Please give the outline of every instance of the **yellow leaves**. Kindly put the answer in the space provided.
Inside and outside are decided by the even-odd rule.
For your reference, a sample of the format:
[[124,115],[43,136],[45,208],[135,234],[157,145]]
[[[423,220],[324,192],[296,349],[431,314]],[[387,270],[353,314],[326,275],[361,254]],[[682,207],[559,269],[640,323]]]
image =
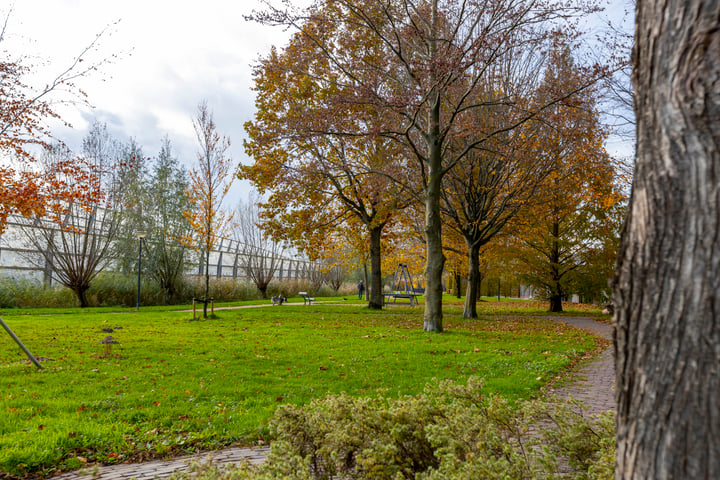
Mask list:
[[[226,153],[230,145],[230,139],[219,135],[214,122],[212,113],[205,102],[201,102],[193,122],[200,149],[197,165],[190,173],[190,185],[186,191],[186,195],[191,208],[183,213],[195,232],[195,248],[199,248],[205,251],[210,251],[213,247],[216,239],[226,234],[233,216],[223,211],[222,204],[235,175],[231,175],[232,160]],[[191,237],[187,236],[177,239],[187,246],[193,246]]]

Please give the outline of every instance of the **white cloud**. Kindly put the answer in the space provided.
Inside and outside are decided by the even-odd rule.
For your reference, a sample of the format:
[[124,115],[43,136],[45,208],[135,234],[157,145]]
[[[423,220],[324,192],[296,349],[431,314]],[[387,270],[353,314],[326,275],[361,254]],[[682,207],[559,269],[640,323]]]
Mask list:
[[[143,146],[146,155],[155,155],[165,134],[169,136],[179,158],[188,168],[194,164],[196,153],[192,118],[200,101],[205,98],[214,113],[218,131],[232,139],[231,153],[235,162],[249,162],[242,149],[243,124],[252,117],[254,110],[251,65],[274,44],[281,46],[287,41],[288,33],[246,21],[242,18],[260,5],[254,0],[233,1],[209,0],[198,2],[170,0],[128,0],[117,2],[90,0],[23,0],[15,3],[4,45],[14,55],[30,56],[47,64],[36,70],[36,82],[47,82],[50,75],[71,64],[73,60],[104,28],[108,27],[89,63],[118,54],[117,59],[89,77],[81,79],[78,84],[87,94],[93,110],[79,105],[61,107],[62,116],[73,125],[74,129],[56,128],[56,135],[66,141],[72,148],[79,149],[88,125],[94,118],[107,123],[111,133],[124,140],[133,137]],[[234,203],[249,190],[248,185],[233,188]]]

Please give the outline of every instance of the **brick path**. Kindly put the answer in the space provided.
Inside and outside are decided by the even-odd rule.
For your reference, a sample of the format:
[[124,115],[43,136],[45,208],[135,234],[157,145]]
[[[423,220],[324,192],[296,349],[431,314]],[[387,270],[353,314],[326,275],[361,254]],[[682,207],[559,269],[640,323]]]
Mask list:
[[[206,462],[211,459],[217,465],[242,462],[246,460],[252,463],[263,463],[270,448],[265,447],[256,449],[244,448],[232,448],[166,460],[153,461],[135,464],[123,464],[100,467],[89,467],[83,470],[63,474],[51,480],[117,480],[126,479],[147,480],[168,478],[173,472],[187,470],[192,461]],[[549,392],[560,398],[567,398],[571,396],[584,402],[588,407],[588,413],[614,410],[614,387],[615,379],[614,360],[612,356],[612,348],[608,347],[603,353],[574,373],[573,380]],[[612,327],[584,317],[564,317],[556,316],[547,318],[583,329],[610,339]]]
[[[605,349],[602,353],[573,373],[569,381],[564,382],[554,389],[550,389],[548,393],[561,399],[574,398],[583,402],[587,407],[586,413],[593,414],[615,410],[615,363],[613,355],[612,346]],[[547,318],[589,331],[596,335],[612,340],[612,326],[583,317],[564,317],[556,316]]]
[[123,464],[100,467],[89,467],[80,471],[70,472],[55,477],[51,480],[121,480],[126,479],[147,480],[167,478],[173,473],[187,470],[192,462],[205,463],[210,460],[215,464],[220,465],[245,461],[255,464],[264,462],[269,449],[265,447],[256,449],[244,448],[234,448],[165,460],[152,461],[134,464]]

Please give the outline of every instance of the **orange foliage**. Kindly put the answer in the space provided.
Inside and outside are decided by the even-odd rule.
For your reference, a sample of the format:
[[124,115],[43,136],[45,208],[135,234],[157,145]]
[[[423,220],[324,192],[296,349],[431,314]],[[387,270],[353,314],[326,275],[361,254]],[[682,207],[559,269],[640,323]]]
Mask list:
[[227,214],[222,207],[222,202],[227,194],[233,179],[231,172],[232,160],[226,153],[230,145],[230,140],[218,134],[212,113],[204,101],[198,107],[197,115],[193,122],[200,150],[198,156],[197,167],[189,172],[190,182],[186,194],[191,208],[185,212],[185,216],[194,232],[194,237],[186,237],[180,240],[187,245],[205,252],[210,252],[214,246],[216,239],[226,234],[232,219],[232,214]]
[[[76,58],[71,66],[63,71],[42,89],[32,89],[24,79],[33,72],[31,67],[18,60],[12,60],[6,51],[0,63],[0,156],[3,164],[0,168],[0,234],[6,228],[8,215],[39,216],[49,216],[58,222],[67,205],[73,203],[87,204],[97,202],[100,197],[96,172],[82,159],[68,158],[50,163],[39,162],[35,155],[38,150],[51,148],[51,136],[45,122],[50,119],[62,120],[53,108],[50,98],[51,94],[58,91],[69,92],[77,99],[84,99],[85,94],[75,86],[74,82],[79,78],[97,69],[97,65],[80,65],[84,55],[94,48],[99,36]],[[4,38],[7,17],[0,34],[0,44]]]

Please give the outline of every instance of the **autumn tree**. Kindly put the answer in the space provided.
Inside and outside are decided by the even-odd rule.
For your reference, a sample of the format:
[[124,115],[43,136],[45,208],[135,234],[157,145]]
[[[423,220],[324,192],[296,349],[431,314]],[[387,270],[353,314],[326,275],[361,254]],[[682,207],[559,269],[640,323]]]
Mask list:
[[[53,204],[53,216],[37,215],[22,220],[21,232],[26,242],[34,250],[40,252],[44,266],[49,265],[56,279],[75,293],[81,308],[89,305],[86,293],[95,277],[107,266],[117,259],[116,243],[122,231],[126,183],[121,183],[119,173],[121,160],[120,145],[109,136],[105,125],[95,122],[83,142],[83,158],[94,168],[99,184],[100,197],[94,202],[85,201]],[[65,163],[71,155],[63,146],[47,149],[43,160],[50,166],[56,162]],[[83,187],[74,183],[76,178],[72,175],[62,179],[70,187]]]
[[[515,252],[525,280],[540,291],[549,301],[549,312],[562,312],[562,298],[571,293],[581,278],[580,273],[599,258],[602,248],[613,243],[603,235],[613,235],[612,221],[619,218],[614,213],[623,199],[617,187],[616,176],[612,162],[603,145],[607,133],[600,122],[597,106],[597,90],[588,88],[545,110],[537,119],[543,122],[538,128],[539,141],[534,149],[526,154],[535,159],[545,159],[551,163],[552,168],[544,185],[536,193],[535,203],[522,211],[515,240],[521,245]],[[551,68],[546,71],[543,84],[538,94],[542,103],[544,96],[551,96],[559,83],[581,83],[583,73],[575,68],[573,57],[568,48],[559,48],[553,52]]]
[[[391,139],[410,155],[414,162],[412,169],[420,183],[421,198],[425,206],[426,263],[425,267],[426,293],[424,330],[442,331],[442,277],[445,260],[442,242],[441,191],[444,176],[466,158],[467,153],[496,135],[513,129],[545,108],[547,104],[526,111],[527,104],[508,94],[503,97],[490,99],[476,94],[479,87],[495,74],[496,67],[518,56],[536,57],[535,70],[543,70],[543,54],[558,35],[572,37],[576,31],[572,20],[594,8],[590,2],[492,0],[396,0],[380,3],[370,0],[317,0],[309,10],[300,13],[274,9],[254,17],[260,21],[292,26],[316,45],[317,62],[307,62],[291,72],[303,80],[322,79],[336,87],[323,98],[321,113],[361,105],[384,122],[354,122],[349,130],[338,124],[327,125],[316,133],[331,136],[365,136]],[[481,117],[486,109],[495,107],[499,103],[525,110],[524,114],[510,116],[508,122],[469,140],[465,127],[469,116]],[[466,149],[448,148],[459,135],[467,140]],[[573,93],[559,89],[549,105]],[[598,70],[587,70],[587,85],[597,80]],[[359,44],[364,54],[357,55]],[[327,68],[314,68],[321,63]],[[359,108],[356,115],[365,114]]]
[[185,193],[188,187],[188,174],[173,155],[170,140],[166,135],[162,141],[160,150],[156,158],[145,157],[142,146],[132,139],[122,145],[119,162],[119,180],[124,186],[124,200],[123,229],[117,244],[119,255],[116,267],[123,273],[137,273],[138,232],[147,235],[143,240],[143,267],[165,292],[169,300],[176,294],[190,258],[188,247],[178,240],[190,236],[190,226],[184,214],[190,208]]
[[207,304],[209,300],[209,270],[210,254],[218,237],[226,235],[232,216],[223,211],[222,204],[234,177],[231,171],[231,159],[227,152],[230,145],[229,139],[219,134],[211,112],[208,107],[204,101],[199,104],[193,123],[199,148],[197,165],[190,173],[190,182],[186,193],[190,208],[184,214],[194,233],[193,237],[185,236],[184,241],[195,246],[203,256],[205,280],[205,291],[203,313],[203,318],[207,319]]
[[[250,139],[245,145],[247,153],[254,159],[254,164],[241,167],[241,177],[250,180],[262,192],[271,192],[264,205],[266,228],[277,237],[290,241],[313,258],[318,258],[330,239],[335,237],[331,230],[356,222],[364,226],[368,234],[361,237],[368,242],[371,271],[369,308],[382,308],[382,243],[383,230],[396,212],[408,204],[408,195],[391,180],[389,172],[403,161],[401,151],[385,138],[317,135],[318,131],[337,128],[348,131],[366,128],[379,122],[367,108],[356,105],[337,105],[330,112],[323,100],[337,93],[337,85],[328,79],[298,75],[297,71],[316,70],[325,75],[332,75],[321,48],[310,36],[299,33],[294,35],[285,51],[279,54],[274,50],[254,69],[257,113],[254,121],[245,124]],[[360,45],[346,46],[357,52],[369,46],[366,42]]]
[[0,234],[4,229],[9,215],[18,214],[25,216],[35,215],[52,217],[57,208],[48,208],[58,204],[76,203],[83,201],[94,202],[99,200],[93,173],[86,163],[70,155],[54,158],[52,164],[37,162],[36,153],[44,149],[58,149],[57,141],[53,141],[47,122],[52,119],[61,120],[52,102],[62,99],[66,101],[84,101],[84,93],[75,86],[78,80],[97,69],[98,65],[91,62],[81,63],[95,48],[100,35],[92,42],[63,70],[40,87],[32,87],[33,66],[27,58],[15,57],[4,49],[10,14],[5,16],[0,33],[0,127],[0,154],[4,160],[0,170]]
[[720,1],[642,0],[637,2],[633,76],[638,143],[633,187],[619,252],[614,284],[617,417],[616,479],[707,479],[720,477],[720,424],[717,413],[720,402],[720,330],[717,323],[720,310],[720,245],[720,205],[718,193],[720,170],[720,89],[718,83],[720,64]]
[[[532,120],[513,131],[495,135],[480,146],[468,150],[463,161],[445,176],[442,192],[442,211],[448,226],[464,239],[464,251],[467,258],[467,283],[463,315],[467,318],[477,318],[476,306],[481,278],[480,263],[481,251],[506,225],[521,209],[529,207],[540,185],[544,182],[554,165],[549,156],[532,156],[527,153],[545,140],[538,135],[536,120]],[[507,116],[514,114],[503,106],[499,105],[494,111],[489,109],[483,117],[474,119],[469,141],[474,142],[478,132],[486,132],[507,121]],[[467,139],[458,138],[450,143],[450,148],[465,150]],[[512,77],[509,73],[502,76],[503,86],[493,89],[501,91],[513,84]],[[456,268],[456,285],[459,289],[459,272]],[[460,249],[454,248],[455,253],[460,253]],[[531,92],[526,92],[527,99]]]

